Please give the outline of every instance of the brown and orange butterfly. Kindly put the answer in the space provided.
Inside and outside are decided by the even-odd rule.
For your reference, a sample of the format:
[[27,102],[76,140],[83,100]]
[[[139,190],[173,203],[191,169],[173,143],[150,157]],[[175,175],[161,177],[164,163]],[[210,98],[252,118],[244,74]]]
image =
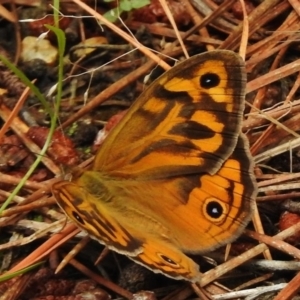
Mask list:
[[238,55],[230,51],[218,50],[194,56],[177,65],[157,79],[135,102],[125,116],[109,135],[97,154],[91,170],[83,171],[70,182],[64,181],[54,184],[53,192],[60,206],[77,225],[109,248],[125,255],[155,272],[159,272],[173,278],[197,281],[200,275],[198,265],[184,253],[201,254],[211,251],[236,239],[249,221],[256,193],[256,185],[253,173],[253,165],[247,141],[241,131],[241,125],[243,116],[246,78],[243,61]]

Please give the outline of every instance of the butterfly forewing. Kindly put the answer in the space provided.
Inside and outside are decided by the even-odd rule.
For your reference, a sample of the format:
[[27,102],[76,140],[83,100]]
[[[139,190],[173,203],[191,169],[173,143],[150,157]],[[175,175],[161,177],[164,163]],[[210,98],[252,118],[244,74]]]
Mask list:
[[[103,172],[108,172],[114,176],[146,178],[164,178],[176,175],[184,175],[198,172],[199,168],[204,172],[213,174],[231,154],[237,142],[237,136],[241,126],[242,114],[244,107],[245,74],[242,59],[231,51],[222,51],[222,60],[218,52],[211,52],[193,57],[176,66],[153,83],[136,102],[124,118],[108,137],[99,151],[94,164],[94,169]],[[118,143],[117,148],[114,143]]]

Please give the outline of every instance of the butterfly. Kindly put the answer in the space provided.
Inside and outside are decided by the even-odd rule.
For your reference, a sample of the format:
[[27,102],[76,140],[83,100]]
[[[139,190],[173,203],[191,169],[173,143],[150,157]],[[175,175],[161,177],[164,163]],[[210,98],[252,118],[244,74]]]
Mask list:
[[110,133],[99,150],[90,169],[77,172],[71,182],[63,181],[54,184],[52,190],[59,205],[76,224],[101,243],[152,270],[175,279],[182,279],[195,282],[201,277],[199,267],[187,254],[201,254],[209,252],[234,240],[240,235],[250,219],[257,191],[253,168],[253,163],[246,138],[241,132],[241,125],[243,116],[246,78],[243,60],[234,52],[223,50],[217,50],[194,56],[180,63],[165,73],[151,84],[134,103],[124,117]]

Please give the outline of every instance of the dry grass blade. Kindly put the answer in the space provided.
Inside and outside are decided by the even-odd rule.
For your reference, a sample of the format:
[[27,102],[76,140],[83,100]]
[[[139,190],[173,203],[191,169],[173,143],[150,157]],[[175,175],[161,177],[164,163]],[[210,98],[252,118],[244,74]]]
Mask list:
[[87,245],[90,240],[90,237],[88,236],[86,236],[67,254],[58,266],[55,271],[55,273],[59,273],[71,260],[73,258]]
[[[42,245],[25,258],[25,259],[12,268],[6,275],[8,275],[11,273],[18,271],[27,267],[43,259],[44,258],[51,252],[62,244],[67,240],[76,235],[79,231],[76,226],[72,224],[73,225],[69,225],[60,232],[55,234],[51,237]],[[57,224],[61,227],[63,223],[62,221],[60,224]]]

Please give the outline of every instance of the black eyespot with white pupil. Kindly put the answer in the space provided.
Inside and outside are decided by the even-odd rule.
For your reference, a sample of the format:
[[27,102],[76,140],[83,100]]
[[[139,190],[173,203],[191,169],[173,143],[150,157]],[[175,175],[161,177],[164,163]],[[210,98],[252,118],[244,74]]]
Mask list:
[[169,264],[174,266],[178,266],[178,264],[168,257],[162,254],[159,254],[159,255],[163,260]]
[[206,211],[209,216],[214,219],[217,219],[221,217],[223,213],[223,208],[219,202],[215,201],[211,201],[207,204],[206,209]]
[[220,82],[220,78],[218,74],[214,73],[206,73],[200,77],[200,85],[202,88],[209,89],[218,86]]
[[72,214],[75,219],[81,224],[84,225],[85,223],[83,219],[81,218],[77,212],[73,211]]

